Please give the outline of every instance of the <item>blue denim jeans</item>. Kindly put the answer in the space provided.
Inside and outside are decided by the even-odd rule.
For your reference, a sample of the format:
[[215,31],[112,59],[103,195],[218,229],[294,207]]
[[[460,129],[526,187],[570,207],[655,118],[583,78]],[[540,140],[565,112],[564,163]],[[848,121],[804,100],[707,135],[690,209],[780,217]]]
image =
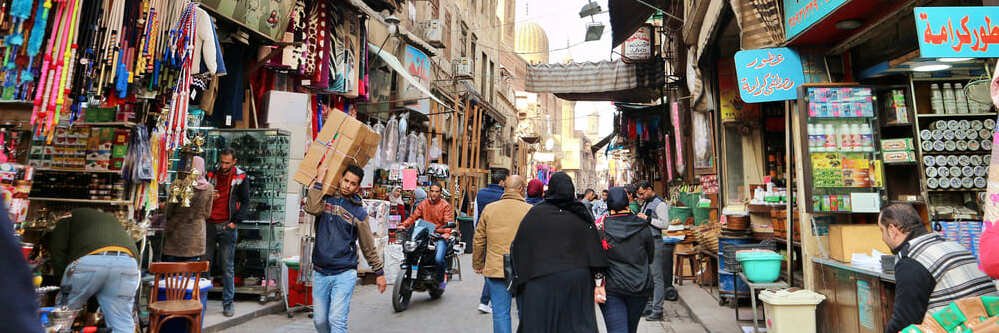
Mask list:
[[491,299],[492,307],[493,333],[512,333],[511,318],[511,296],[506,288],[505,280],[501,278],[486,278],[486,283]]
[[223,307],[232,307],[234,296],[234,257],[238,234],[237,230],[226,228],[227,223],[207,223],[206,230],[206,251],[204,261],[208,261],[212,263],[215,271],[222,271],[223,275],[223,290],[222,299]]
[[445,258],[447,247],[447,241],[442,239],[436,241],[436,248],[435,261],[437,265],[438,269],[438,280],[444,282],[445,275],[447,268],[447,263],[445,262]]
[[113,256],[109,255],[87,255],[75,261],[66,268],[61,284],[62,289],[57,304],[77,309],[84,308],[89,298],[96,296],[108,324],[114,333],[131,333],[135,331],[135,323],[133,319],[133,309],[136,292],[139,286],[139,274],[137,262],[133,257],[126,255]]
[[606,302],[599,305],[604,318],[607,333],[635,333],[641,319],[642,313],[648,298],[644,296],[631,296],[619,295],[608,293]]
[[488,278],[484,278],[484,281],[482,291],[480,297],[480,304],[482,304],[489,305],[491,300],[489,285]]
[[348,316],[351,297],[358,279],[356,270],[349,270],[335,275],[327,275],[314,271],[313,276],[313,321],[318,333],[347,333]]

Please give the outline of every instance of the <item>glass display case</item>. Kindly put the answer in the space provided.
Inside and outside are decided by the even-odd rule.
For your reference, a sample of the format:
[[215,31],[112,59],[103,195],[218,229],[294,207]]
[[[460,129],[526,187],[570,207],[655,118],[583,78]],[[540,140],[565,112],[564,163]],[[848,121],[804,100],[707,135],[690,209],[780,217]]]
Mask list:
[[866,86],[812,85],[801,87],[798,104],[802,120],[799,125],[802,154],[809,160],[803,166],[806,203],[806,209],[813,213],[875,213],[880,210],[884,187],[884,166],[879,145],[879,130],[874,89]]
[[[245,284],[237,289],[237,293],[260,294],[262,300],[278,288],[268,281],[277,281],[280,276],[279,270],[284,238],[283,227],[286,214],[289,158],[290,150],[290,135],[287,131],[272,129],[209,129],[198,131],[205,138],[204,153],[205,163],[211,171],[218,168],[218,155],[226,146],[235,149],[237,161],[236,166],[246,172],[250,188],[250,197],[249,218],[238,225],[239,232],[235,258],[236,274]],[[260,281],[252,285],[245,281]]]

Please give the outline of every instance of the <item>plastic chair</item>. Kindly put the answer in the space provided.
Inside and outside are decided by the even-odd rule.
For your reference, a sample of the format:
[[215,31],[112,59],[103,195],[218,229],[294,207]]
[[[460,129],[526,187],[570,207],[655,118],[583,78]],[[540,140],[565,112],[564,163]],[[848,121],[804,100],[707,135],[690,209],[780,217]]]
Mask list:
[[[163,323],[174,318],[186,318],[191,324],[190,333],[201,333],[203,307],[200,297],[200,289],[198,285],[200,274],[209,270],[209,262],[180,262],[176,263],[156,262],[149,264],[149,272],[156,274],[150,295],[150,302],[148,306],[151,320],[149,328],[149,333],[158,333]],[[166,300],[158,301],[159,288],[161,278],[164,282]],[[185,299],[188,284],[193,286],[190,299]]]

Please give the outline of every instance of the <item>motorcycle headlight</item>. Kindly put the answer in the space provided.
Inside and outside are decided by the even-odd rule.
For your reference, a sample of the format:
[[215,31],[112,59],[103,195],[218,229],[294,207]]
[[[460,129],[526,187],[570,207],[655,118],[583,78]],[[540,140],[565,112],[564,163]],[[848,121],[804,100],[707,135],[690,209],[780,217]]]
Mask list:
[[407,252],[411,252],[415,250],[417,245],[416,242],[412,241],[406,241],[403,246],[404,251]]
[[428,250],[431,251],[435,251],[436,249],[436,245],[432,243],[430,244],[428,244]]

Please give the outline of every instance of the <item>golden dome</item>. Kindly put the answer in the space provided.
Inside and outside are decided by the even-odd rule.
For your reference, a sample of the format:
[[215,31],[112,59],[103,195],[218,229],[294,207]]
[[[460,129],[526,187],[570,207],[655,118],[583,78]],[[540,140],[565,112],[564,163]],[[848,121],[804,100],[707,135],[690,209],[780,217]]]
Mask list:
[[548,63],[549,43],[546,33],[542,27],[536,23],[530,22],[517,24],[516,35],[515,52],[517,52],[530,64]]

